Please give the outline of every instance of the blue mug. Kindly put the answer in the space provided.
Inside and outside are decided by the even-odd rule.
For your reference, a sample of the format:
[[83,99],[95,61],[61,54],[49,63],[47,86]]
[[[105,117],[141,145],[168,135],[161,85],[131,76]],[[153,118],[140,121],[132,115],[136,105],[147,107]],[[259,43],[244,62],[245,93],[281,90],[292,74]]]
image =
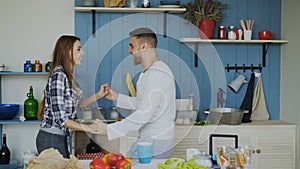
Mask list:
[[151,163],[152,158],[153,144],[152,142],[141,142],[137,143],[137,152],[138,158],[140,163],[144,164]]

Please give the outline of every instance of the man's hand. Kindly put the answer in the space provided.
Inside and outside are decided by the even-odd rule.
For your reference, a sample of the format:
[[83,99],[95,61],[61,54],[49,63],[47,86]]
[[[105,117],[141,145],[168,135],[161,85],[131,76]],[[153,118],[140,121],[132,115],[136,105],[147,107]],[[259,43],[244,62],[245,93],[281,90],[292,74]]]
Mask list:
[[112,89],[110,87],[109,93],[104,97],[110,100],[116,101],[118,98],[119,94]]
[[96,121],[89,125],[90,130],[91,130],[90,132],[94,134],[107,135],[107,124],[102,121],[103,120],[96,119]]

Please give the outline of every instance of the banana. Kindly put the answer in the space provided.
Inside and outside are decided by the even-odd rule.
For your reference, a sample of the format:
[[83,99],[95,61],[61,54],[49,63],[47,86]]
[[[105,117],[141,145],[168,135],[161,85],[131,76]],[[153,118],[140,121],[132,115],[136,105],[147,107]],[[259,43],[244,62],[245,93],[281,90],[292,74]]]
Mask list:
[[136,95],[136,90],[133,83],[131,74],[129,73],[127,73],[126,76],[126,83],[129,90],[131,96],[135,97]]

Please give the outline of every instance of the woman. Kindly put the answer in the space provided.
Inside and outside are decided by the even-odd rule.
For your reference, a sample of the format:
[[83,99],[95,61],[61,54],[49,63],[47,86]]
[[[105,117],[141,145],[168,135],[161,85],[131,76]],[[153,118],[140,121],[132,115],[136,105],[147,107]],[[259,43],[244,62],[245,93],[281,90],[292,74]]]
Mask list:
[[90,125],[86,125],[75,122],[77,110],[85,107],[103,97],[107,94],[104,89],[106,84],[102,85],[99,91],[93,95],[85,99],[82,98],[82,92],[76,83],[73,75],[75,67],[81,65],[81,60],[84,54],[79,38],[74,36],[64,35],[57,40],[53,53],[52,68],[45,88],[44,107],[42,110],[44,115],[42,123],[36,139],[36,144],[38,152],[40,153],[44,150],[51,147],[57,149],[65,158],[69,158],[69,154],[67,140],[67,136],[70,135],[70,129],[95,133],[98,129],[93,129]]

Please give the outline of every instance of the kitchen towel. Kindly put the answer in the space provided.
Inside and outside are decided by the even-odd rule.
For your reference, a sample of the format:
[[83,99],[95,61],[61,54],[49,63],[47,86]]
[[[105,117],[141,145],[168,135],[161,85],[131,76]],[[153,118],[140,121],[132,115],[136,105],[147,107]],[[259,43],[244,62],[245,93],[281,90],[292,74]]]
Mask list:
[[269,113],[267,109],[264,93],[262,81],[262,79],[261,75],[257,77],[258,79],[257,84],[254,91],[253,101],[252,108],[251,120],[255,121],[256,120],[269,120]]
[[251,77],[249,81],[246,93],[243,101],[240,107],[240,109],[248,110],[249,112],[244,114],[242,121],[242,123],[247,123],[251,122],[251,121],[250,117],[251,119],[252,109],[253,99],[254,89],[255,75],[252,71],[251,76]]

